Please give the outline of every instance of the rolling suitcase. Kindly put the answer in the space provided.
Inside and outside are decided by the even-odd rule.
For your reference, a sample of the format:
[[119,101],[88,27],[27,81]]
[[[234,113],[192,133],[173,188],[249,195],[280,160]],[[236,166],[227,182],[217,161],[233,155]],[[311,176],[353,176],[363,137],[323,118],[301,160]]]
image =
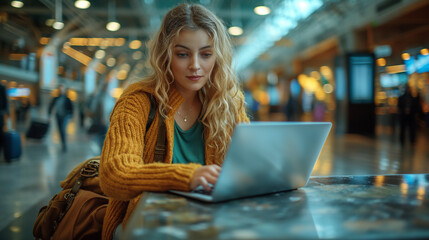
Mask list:
[[10,130],[4,133],[4,155],[6,162],[10,162],[14,159],[18,159],[21,155],[21,150],[22,152],[21,146],[21,142],[20,135],[17,131],[11,130]]
[[46,134],[48,130],[49,126],[49,122],[47,121],[36,120],[32,120],[29,128],[26,135],[28,139],[29,138],[40,139],[44,137]]

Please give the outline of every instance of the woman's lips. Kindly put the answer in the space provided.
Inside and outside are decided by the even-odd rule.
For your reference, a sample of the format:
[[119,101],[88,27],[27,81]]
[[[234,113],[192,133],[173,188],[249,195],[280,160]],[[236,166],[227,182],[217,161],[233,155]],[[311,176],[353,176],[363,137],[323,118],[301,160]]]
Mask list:
[[197,81],[203,77],[201,76],[187,76],[187,78],[193,81]]

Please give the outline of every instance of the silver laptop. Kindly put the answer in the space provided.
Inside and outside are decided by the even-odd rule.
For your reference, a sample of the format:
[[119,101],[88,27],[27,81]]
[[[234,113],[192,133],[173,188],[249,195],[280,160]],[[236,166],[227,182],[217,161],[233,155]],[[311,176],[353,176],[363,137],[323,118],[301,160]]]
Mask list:
[[316,162],[330,131],[332,124],[328,122],[254,122],[236,125],[229,148],[216,184],[210,193],[174,191],[169,192],[208,202],[217,202],[296,189],[306,185]]

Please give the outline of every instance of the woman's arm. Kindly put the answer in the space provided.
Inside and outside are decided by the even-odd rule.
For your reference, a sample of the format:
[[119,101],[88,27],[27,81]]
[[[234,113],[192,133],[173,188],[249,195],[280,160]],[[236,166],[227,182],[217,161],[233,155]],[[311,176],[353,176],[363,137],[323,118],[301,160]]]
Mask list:
[[[190,187],[190,181],[196,169],[202,166],[198,164],[175,164],[155,163],[145,164],[143,157],[145,130],[150,107],[150,102],[146,94],[139,96],[126,97],[119,99],[112,112],[109,129],[105,141],[102,153],[100,168],[100,185],[103,191],[108,196],[120,200],[128,200],[134,198],[144,191],[165,191],[171,189],[188,191]],[[155,119],[147,133],[156,136],[157,134],[157,119]],[[147,156],[153,155],[154,149],[147,149]],[[149,137],[149,142],[156,140],[156,137]]]

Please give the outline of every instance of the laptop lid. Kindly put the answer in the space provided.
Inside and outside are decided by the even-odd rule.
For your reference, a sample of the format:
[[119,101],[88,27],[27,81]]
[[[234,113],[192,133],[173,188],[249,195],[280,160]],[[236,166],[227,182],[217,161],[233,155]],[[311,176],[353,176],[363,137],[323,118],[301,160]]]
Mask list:
[[331,128],[332,124],[327,122],[253,122],[249,123],[243,123],[236,126],[232,139],[217,182],[210,196],[203,194],[189,192],[171,191],[171,192],[198,199],[203,201],[214,202],[290,190],[305,186],[309,178]]

